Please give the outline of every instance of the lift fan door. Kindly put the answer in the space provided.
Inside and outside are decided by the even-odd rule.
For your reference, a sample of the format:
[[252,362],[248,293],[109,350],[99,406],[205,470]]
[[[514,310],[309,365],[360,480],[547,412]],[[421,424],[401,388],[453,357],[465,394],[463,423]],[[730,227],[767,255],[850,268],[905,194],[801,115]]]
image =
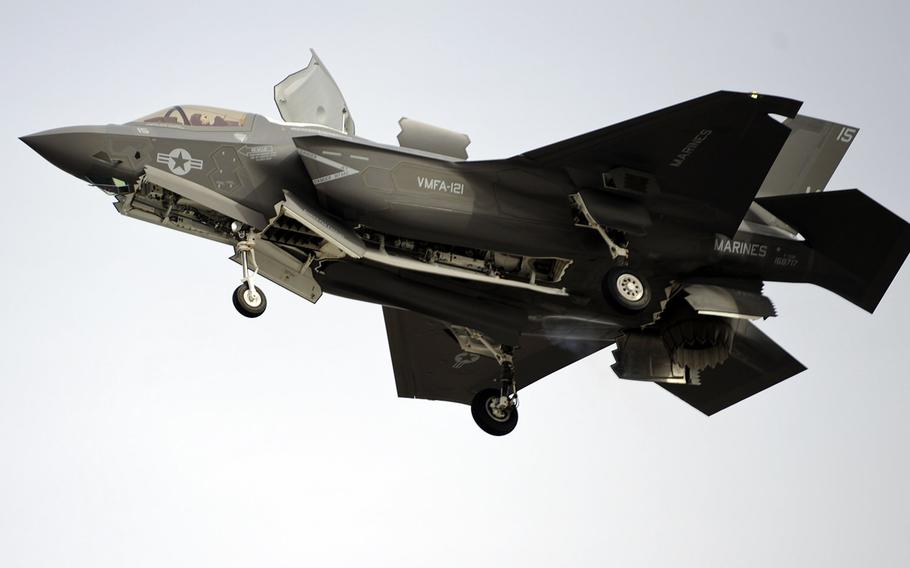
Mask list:
[[470,139],[468,135],[456,132],[408,118],[404,117],[399,120],[401,130],[397,138],[401,147],[410,148],[420,150],[464,160],[468,158],[467,149],[470,143]]
[[290,122],[322,125],[351,135],[355,132],[354,124],[341,91],[315,52],[311,50],[312,57],[307,67],[290,75],[274,87],[274,98],[283,120]]

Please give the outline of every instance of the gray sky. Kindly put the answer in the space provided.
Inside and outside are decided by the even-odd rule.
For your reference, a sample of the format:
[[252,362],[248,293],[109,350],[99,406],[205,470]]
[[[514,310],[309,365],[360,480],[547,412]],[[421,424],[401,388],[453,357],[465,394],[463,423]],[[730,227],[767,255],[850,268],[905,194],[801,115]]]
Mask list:
[[269,284],[269,311],[256,321],[241,318],[229,302],[240,275],[227,248],[118,216],[106,196],[50,166],[15,137],[60,125],[121,123],[174,103],[213,104],[276,116],[271,88],[307,62],[309,47],[315,47],[344,92],[362,136],[393,144],[401,115],[468,132],[472,158],[504,157],[722,88],[788,96],[807,101],[801,112],[862,127],[829,189],[859,187],[902,217],[910,218],[906,152],[910,10],[901,2],[820,2],[550,3],[544,11],[524,2],[310,3],[149,2],[119,3],[13,2],[0,23],[4,79],[0,159],[4,173],[5,276],[0,281],[0,482],[0,565],[5,567],[462,566],[909,566],[910,388],[905,364],[910,279],[905,266],[874,316],[809,285],[768,285],[781,317],[759,326],[810,368],[801,375],[709,419],[652,385],[624,382],[612,376],[610,353],[598,354],[522,391],[521,424],[504,440],[482,434],[463,405],[397,399],[380,308],[326,296],[315,306]]

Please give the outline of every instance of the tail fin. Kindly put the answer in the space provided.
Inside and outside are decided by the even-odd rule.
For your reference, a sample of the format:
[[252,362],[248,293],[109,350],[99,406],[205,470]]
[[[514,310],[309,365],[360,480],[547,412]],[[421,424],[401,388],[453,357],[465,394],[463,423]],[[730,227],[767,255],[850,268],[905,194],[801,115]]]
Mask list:
[[788,118],[782,122],[792,130],[758,192],[756,197],[765,197],[801,193],[822,192],[860,129],[803,115],[798,115],[793,118]]
[[798,231],[818,256],[812,270],[812,282],[834,292],[871,313],[879,303],[910,251],[910,224],[856,189],[832,192],[799,194],[757,198],[757,202],[771,213]]
[[[790,128],[791,132],[757,193],[758,198],[795,194],[822,192],[858,133],[858,128],[801,115],[783,120],[783,124]],[[794,230],[769,213],[757,203],[753,203],[744,219],[748,222],[769,226],[794,235]]]

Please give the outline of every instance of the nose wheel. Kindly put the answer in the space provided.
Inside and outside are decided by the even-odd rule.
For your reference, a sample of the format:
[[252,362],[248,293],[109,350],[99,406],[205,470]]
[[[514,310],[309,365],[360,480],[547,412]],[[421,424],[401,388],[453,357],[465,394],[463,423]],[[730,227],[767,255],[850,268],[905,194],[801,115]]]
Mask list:
[[267,300],[260,288],[244,283],[235,289],[232,299],[234,306],[241,315],[250,318],[254,318],[260,316],[265,310],[267,306]]
[[[244,238],[237,243],[235,249],[240,256],[243,275],[241,285],[236,288],[232,297],[234,306],[241,315],[250,318],[255,318],[264,313],[267,306],[267,300],[262,290],[254,285],[253,280],[258,272],[258,266],[256,265],[254,247],[255,243],[253,238]],[[238,231],[239,235],[244,235]]]

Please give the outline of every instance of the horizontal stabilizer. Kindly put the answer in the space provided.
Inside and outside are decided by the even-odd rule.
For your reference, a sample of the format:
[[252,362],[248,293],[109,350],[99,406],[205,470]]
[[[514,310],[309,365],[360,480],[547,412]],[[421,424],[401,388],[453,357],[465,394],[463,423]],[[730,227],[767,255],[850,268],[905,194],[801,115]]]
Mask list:
[[700,384],[671,384],[661,383],[660,386],[706,415],[711,415],[729,407],[803,371],[805,367],[748,321],[739,321],[737,325],[732,351],[728,359],[716,367],[710,367],[700,372],[697,379]]
[[890,285],[910,251],[910,225],[905,221],[858,190],[854,190],[766,197],[755,200],[765,209],[798,231],[805,239],[808,246],[817,253],[810,277],[810,281],[834,292],[867,311],[873,312]]

